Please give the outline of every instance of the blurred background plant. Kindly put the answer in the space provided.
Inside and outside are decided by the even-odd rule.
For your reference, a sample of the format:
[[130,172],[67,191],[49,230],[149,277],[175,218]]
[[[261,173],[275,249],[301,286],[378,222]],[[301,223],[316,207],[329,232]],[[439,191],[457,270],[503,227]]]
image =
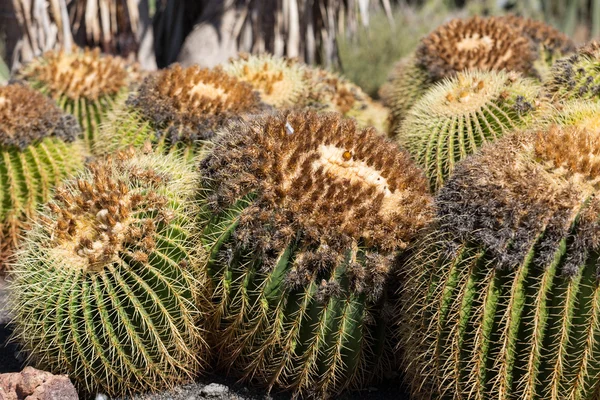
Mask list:
[[0,34],[6,38],[6,47],[0,54],[12,70],[45,51],[59,47],[82,46],[98,46],[105,52],[125,56],[137,61],[146,69],[160,68],[177,61],[185,66],[197,63],[211,67],[232,57],[240,51],[255,53],[267,52],[298,58],[310,64],[319,64],[339,71],[374,96],[394,62],[413,50],[421,36],[454,16],[493,15],[511,12],[545,21],[574,37],[578,43],[600,36],[600,0],[168,0],[1,0],[0,5]]

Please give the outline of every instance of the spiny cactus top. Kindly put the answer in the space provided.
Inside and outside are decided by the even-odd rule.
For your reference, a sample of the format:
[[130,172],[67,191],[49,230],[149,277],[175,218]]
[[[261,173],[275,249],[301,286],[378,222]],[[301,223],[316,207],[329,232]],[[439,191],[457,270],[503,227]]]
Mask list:
[[598,259],[600,255],[600,203],[597,196],[600,173],[600,131],[567,125],[553,126],[509,135],[462,163],[437,196],[441,229],[421,246],[420,253],[407,265],[404,302],[400,304],[402,319],[400,331],[408,369],[414,376],[414,387],[425,388],[422,396],[452,400],[460,393],[469,398],[495,399],[534,398],[557,400],[597,398],[600,388],[598,377],[600,294]]
[[139,147],[149,140],[163,151],[180,150],[193,154],[193,149],[201,148],[201,142],[210,139],[218,129],[231,119],[262,111],[265,107],[258,94],[251,85],[224,73],[221,67],[210,69],[194,66],[186,68],[176,65],[168,69],[162,70],[146,78],[137,90],[130,95],[126,103],[119,107],[109,115],[107,124],[102,127],[99,134],[100,139],[95,147],[96,153],[106,153],[132,145]]
[[83,150],[73,141],[82,132],[74,117],[61,111],[52,100],[30,88],[16,84],[5,86],[0,86],[0,271],[4,268],[3,263],[17,244],[21,230],[26,224],[28,219],[32,217],[37,206],[45,201],[51,188],[66,176],[75,171],[83,164]]
[[407,246],[431,218],[432,208],[425,178],[405,153],[371,129],[358,130],[356,122],[337,113],[317,113],[313,111],[290,111],[265,115],[230,126],[201,165],[202,196],[205,206],[202,243],[208,255],[207,271],[214,283],[215,312],[217,351],[223,364],[247,379],[252,379],[267,387],[280,386],[302,394],[322,395],[360,386],[381,375],[389,367],[390,357],[386,289],[394,270],[392,262],[396,253]]
[[128,84],[127,67],[124,59],[101,54],[98,48],[93,50],[87,49],[82,50],[76,49],[71,53],[63,51],[48,51],[40,58],[33,60],[22,72],[22,77],[33,83],[35,88],[42,88],[45,93],[58,100],[64,97],[76,101],[83,99],[95,101],[105,96],[113,96],[117,94]]
[[129,84],[128,67],[124,59],[100,54],[99,50],[79,49],[75,48],[72,52],[58,51],[49,51],[39,58],[35,59],[19,72],[19,76],[25,80],[34,88],[55,99],[60,107],[67,112],[76,116],[84,131],[83,136],[89,149],[92,148],[97,129],[104,115],[111,107],[118,95],[126,91]]
[[36,362],[55,373],[67,373],[83,392],[101,391],[114,397],[129,393],[162,389],[193,378],[207,351],[196,324],[200,315],[195,305],[200,296],[198,276],[193,278],[192,269],[197,267],[193,251],[195,203],[190,200],[195,189],[196,179],[192,168],[169,157],[158,155],[137,155],[127,152],[91,164],[81,176],[58,187],[44,211],[39,223],[27,234],[22,252],[18,255],[13,274],[12,293],[16,314],[14,318],[17,339]]
[[305,68],[299,62],[266,54],[262,55],[252,55],[242,54],[239,59],[232,60],[223,66],[224,70],[229,74],[249,83],[260,92],[261,98],[264,102],[275,107],[289,107],[304,103],[309,89],[309,83],[305,78]]
[[434,86],[412,107],[395,138],[408,149],[416,160],[424,169],[431,182],[432,188],[436,190],[442,186],[457,164],[468,155],[474,153],[484,143],[498,138],[510,131],[529,122],[532,112],[535,111],[539,88],[532,80],[521,78],[519,74],[502,71],[472,71],[458,74],[455,78],[448,79]]
[[306,78],[310,83],[308,104],[313,108],[340,112],[345,116],[355,118],[361,127],[372,126],[383,132],[386,130],[385,126],[388,114],[386,109],[374,101],[356,85],[336,74],[319,68],[311,67],[306,67]]
[[600,99],[600,74],[598,73],[600,64],[600,43],[596,42],[592,42],[580,48],[574,55],[557,61],[552,68],[551,75],[546,85],[548,91],[556,100],[568,100],[581,99],[597,101]]
[[455,19],[433,31],[421,41],[416,53],[418,65],[428,71],[431,78],[435,80],[453,76],[458,72],[477,69],[482,70],[505,70],[519,72],[526,74],[530,73],[535,55],[532,50],[530,41],[516,29],[496,18],[486,18],[474,17],[467,19]]

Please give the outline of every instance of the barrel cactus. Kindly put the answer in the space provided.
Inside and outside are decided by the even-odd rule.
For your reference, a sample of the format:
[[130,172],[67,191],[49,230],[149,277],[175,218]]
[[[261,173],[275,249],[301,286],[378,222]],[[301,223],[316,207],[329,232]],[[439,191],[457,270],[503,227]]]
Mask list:
[[361,387],[390,368],[392,353],[389,306],[386,289],[395,270],[393,259],[429,220],[432,213],[431,201],[422,172],[413,165],[408,155],[370,128],[359,131],[355,122],[336,113],[320,113],[304,110],[259,116],[249,121],[241,121],[227,129],[201,164],[202,244],[207,254],[207,272],[214,285],[215,351],[222,366],[242,377],[270,389],[275,386],[292,390],[296,394],[322,396],[337,393],[348,387]]
[[130,146],[141,147],[148,142],[162,152],[178,152],[190,160],[216,132],[221,127],[230,119],[253,113],[259,112],[265,108],[257,92],[248,84],[224,73],[220,67],[209,69],[196,66],[186,68],[176,65],[168,69],[162,70],[146,78],[137,90],[131,93],[127,101],[123,101],[108,115],[106,124],[101,127],[95,149],[96,154],[107,153]]
[[32,87],[53,98],[64,111],[76,116],[83,129],[83,137],[89,150],[93,147],[98,128],[101,123],[106,112],[112,108],[114,103],[119,96],[126,94],[129,81],[128,72],[130,68],[122,58],[101,54],[97,48],[93,50],[85,49],[75,49],[71,52],[59,51],[48,51],[42,57],[35,59],[21,70],[17,76],[28,82]]
[[14,250],[24,229],[34,217],[36,208],[47,199],[52,188],[64,178],[75,172],[83,166],[84,150],[75,140],[81,130],[74,117],[67,115],[50,99],[28,87],[16,84],[0,87],[0,271],[6,268],[5,263]]
[[290,107],[305,103],[310,88],[309,83],[305,76],[306,70],[304,65],[294,60],[288,59],[267,54],[259,55],[252,55],[242,54],[240,58],[231,60],[223,66],[225,72],[239,79],[252,85],[260,94],[261,98],[265,103],[275,107]]
[[535,81],[502,71],[472,71],[458,74],[455,78],[445,80],[432,88],[413,106],[395,138],[406,147],[418,163],[424,168],[434,190],[439,189],[458,163],[468,155],[476,152],[482,144],[496,139],[517,127],[524,126],[529,122],[536,107],[539,89]]
[[557,61],[552,68],[551,75],[545,85],[547,90],[552,97],[557,100],[587,100],[598,101],[600,97],[600,43],[596,42],[592,42],[579,49],[575,54]]
[[523,35],[529,38],[536,50],[537,55],[534,64],[535,74],[544,81],[548,79],[550,75],[550,70],[555,61],[576,51],[576,47],[572,39],[552,26],[540,21],[535,20],[514,15],[508,15],[497,18],[501,21],[510,25],[519,31]]
[[163,389],[193,378],[206,358],[207,347],[198,324],[202,314],[194,304],[203,305],[200,274],[196,271],[198,264],[194,249],[195,228],[193,223],[197,203],[191,201],[197,181],[193,168],[170,157],[159,155],[136,155],[131,152],[122,152],[111,158],[93,162],[81,176],[58,187],[33,230],[29,231],[15,263],[11,291],[16,314],[13,321],[17,340],[29,354],[32,361],[52,372],[69,374],[82,393],[103,392],[111,396]]
[[406,368],[411,376],[416,398],[456,399],[597,399],[600,392],[599,342],[600,292],[598,261],[600,246],[599,201],[597,195],[600,147],[600,132],[574,126],[551,125],[538,130],[510,134],[461,164],[437,197],[439,228],[419,246],[419,251],[404,268],[403,300],[399,302],[399,335]]

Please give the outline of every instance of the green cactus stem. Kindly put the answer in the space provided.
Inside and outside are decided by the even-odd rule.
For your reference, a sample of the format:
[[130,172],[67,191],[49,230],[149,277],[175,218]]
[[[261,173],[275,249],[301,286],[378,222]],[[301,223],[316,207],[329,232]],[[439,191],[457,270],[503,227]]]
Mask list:
[[12,277],[11,288],[14,316],[15,337],[35,364],[54,373],[69,375],[83,395],[99,392],[116,397],[140,392],[162,390],[193,379],[206,360],[207,348],[200,325],[204,315],[195,304],[206,307],[208,300],[202,300],[204,283],[196,270],[199,260],[194,251],[196,202],[190,201],[198,183],[193,168],[173,157],[120,152],[112,158],[95,161],[81,176],[58,187],[35,227],[26,236],[22,252],[18,255]]
[[556,100],[562,101],[567,100],[587,100],[598,101],[600,98],[600,74],[598,73],[600,64],[600,43],[596,42],[591,42],[585,46],[581,47],[575,54],[557,61],[552,68],[550,79],[546,82],[545,87],[549,94]]
[[327,396],[348,388],[362,388],[389,370],[392,357],[389,326],[389,303],[386,290],[394,273],[393,259],[428,222],[432,214],[431,201],[422,172],[411,163],[409,155],[371,129],[358,130],[355,120],[345,119],[338,113],[317,113],[313,111],[289,111],[262,116],[230,126],[216,142],[210,154],[201,163],[203,212],[201,216],[202,243],[208,259],[206,267],[214,286],[215,351],[221,365],[235,374],[269,389],[273,387],[288,389],[299,395]]

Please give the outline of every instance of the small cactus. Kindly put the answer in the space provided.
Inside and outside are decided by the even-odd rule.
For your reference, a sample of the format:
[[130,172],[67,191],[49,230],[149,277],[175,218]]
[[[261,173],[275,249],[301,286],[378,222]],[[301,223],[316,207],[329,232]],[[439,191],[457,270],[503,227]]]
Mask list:
[[162,70],[146,78],[137,90],[130,94],[129,99],[125,102],[121,102],[107,118],[107,123],[101,127],[95,149],[95,153],[102,154],[125,148],[129,146],[140,147],[149,142],[161,152],[179,152],[186,159],[191,159],[215,133],[221,127],[231,119],[264,110],[265,106],[261,101],[259,96],[250,85],[224,73],[220,67],[209,69],[194,66],[186,68],[176,65],[168,69]]
[[419,246],[419,250],[402,270],[402,298],[399,302],[399,337],[406,369],[411,377],[415,398],[456,399],[596,399],[600,390],[599,372],[600,294],[598,259],[600,252],[600,203],[597,196],[600,173],[600,132],[574,126],[551,126],[536,130],[510,134],[462,163],[437,196],[439,228]]
[[392,355],[388,321],[390,317],[386,289],[394,272],[393,257],[411,242],[419,230],[427,224],[432,213],[431,201],[422,172],[413,165],[408,155],[370,128],[359,131],[355,122],[336,113],[317,113],[313,111],[286,111],[239,122],[225,131],[201,165],[203,210],[201,214],[202,242],[208,258],[206,268],[214,286],[215,350],[222,366],[267,388],[278,386],[302,394],[321,396],[338,393],[347,387],[362,387],[389,370]]
[[50,51],[28,64],[19,72],[18,76],[26,81],[35,89],[53,98],[62,109],[76,117],[83,129],[83,136],[88,149],[92,150],[98,128],[108,110],[109,111],[118,97],[126,93],[129,84],[128,67],[124,59],[101,54],[97,48],[93,50],[75,48],[72,52],[58,51]]
[[546,81],[550,75],[550,70],[555,61],[576,51],[576,46],[571,38],[544,22],[513,15],[505,15],[497,18],[501,21],[513,27],[523,35],[529,38],[537,51],[537,56],[534,62],[535,73],[542,81]]
[[28,87],[16,84],[0,87],[0,270],[7,268],[5,263],[16,247],[23,229],[27,227],[35,215],[36,208],[46,201],[52,188],[62,180],[83,166],[84,150],[75,140],[81,130],[75,118],[62,112],[52,100]]
[[531,116],[536,107],[539,89],[537,84],[532,80],[521,78],[518,74],[501,71],[491,71],[485,72],[473,71],[458,74],[455,78],[446,80],[432,87],[410,110],[395,139],[407,148],[419,165],[423,167],[433,190],[439,189],[458,163],[470,154],[475,153],[480,146],[487,142],[495,140],[515,128],[524,126],[531,120]]
[[587,100],[598,101],[600,97],[600,43],[596,42],[591,42],[585,46],[581,47],[575,54],[557,61],[552,68],[550,77],[546,83],[545,87],[549,94],[556,100]]
[[262,101],[274,107],[292,107],[305,103],[310,89],[308,80],[305,78],[306,70],[305,66],[297,61],[266,54],[260,55],[252,55],[242,54],[240,58],[232,60],[228,63],[223,65],[224,71],[228,74],[252,85],[260,94]]
[[203,305],[200,274],[193,272],[198,265],[193,250],[195,203],[190,201],[195,190],[196,180],[193,168],[170,157],[159,155],[136,155],[131,152],[122,152],[110,158],[92,163],[81,176],[58,187],[35,227],[27,234],[22,251],[18,254],[12,277],[11,290],[15,313],[14,319],[15,337],[29,354],[31,360],[52,373],[68,374],[82,393],[102,392],[114,396],[163,389],[192,379],[200,368],[207,351],[202,332],[197,326],[202,315],[194,304]]

